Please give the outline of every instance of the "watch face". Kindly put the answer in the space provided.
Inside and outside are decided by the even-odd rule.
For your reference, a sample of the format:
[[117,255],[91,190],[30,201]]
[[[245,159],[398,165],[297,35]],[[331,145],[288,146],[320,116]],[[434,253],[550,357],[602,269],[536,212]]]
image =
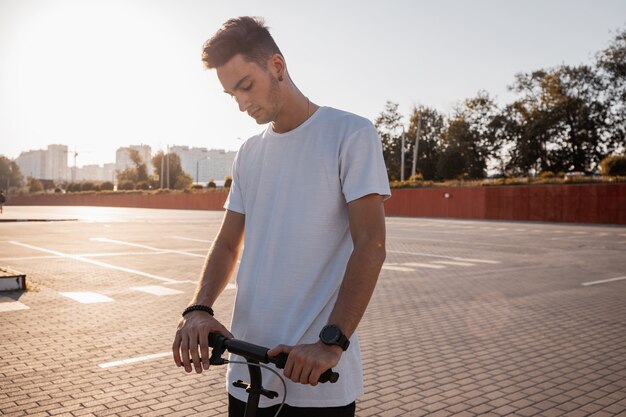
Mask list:
[[329,326],[324,328],[323,337],[324,341],[329,343],[336,342],[338,341],[341,335],[341,333],[338,327],[334,326]]

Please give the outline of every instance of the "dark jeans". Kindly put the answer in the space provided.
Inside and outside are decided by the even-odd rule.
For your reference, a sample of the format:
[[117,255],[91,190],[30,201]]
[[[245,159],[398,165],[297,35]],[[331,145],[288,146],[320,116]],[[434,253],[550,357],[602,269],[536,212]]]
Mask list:
[[[319,408],[313,407],[309,408],[293,407],[286,404],[282,407],[279,417],[355,417],[355,402],[353,402],[347,406]],[[244,417],[246,403],[239,400],[229,395],[229,417]],[[257,417],[274,417],[280,405],[266,408],[258,408]]]

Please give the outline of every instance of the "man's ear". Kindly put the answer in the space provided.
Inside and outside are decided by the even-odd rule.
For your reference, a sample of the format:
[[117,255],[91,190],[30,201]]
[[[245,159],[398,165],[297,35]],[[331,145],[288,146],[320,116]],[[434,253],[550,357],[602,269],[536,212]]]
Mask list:
[[273,54],[268,60],[268,64],[267,69],[277,78],[282,81],[282,79],[286,77],[286,64],[283,56],[279,54]]

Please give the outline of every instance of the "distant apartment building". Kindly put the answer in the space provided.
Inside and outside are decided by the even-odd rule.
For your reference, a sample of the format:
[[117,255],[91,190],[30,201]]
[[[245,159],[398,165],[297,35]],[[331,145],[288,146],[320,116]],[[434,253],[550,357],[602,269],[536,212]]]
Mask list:
[[148,175],[150,175],[154,172],[154,168],[151,163],[152,153],[150,145],[130,145],[132,146],[118,148],[116,152],[116,156],[115,169],[119,171],[129,168],[135,167],[130,157],[130,150],[133,149],[137,150],[141,158],[142,162],[146,164],[147,168]]
[[116,177],[115,176],[116,167],[115,163],[108,163],[101,166],[99,165],[86,165],[77,168],[74,177],[76,181],[90,181],[101,182],[108,181],[115,182]]
[[65,145],[59,145],[56,144],[47,146],[47,158],[46,175],[45,179],[50,179],[54,181],[60,181],[67,180],[68,156],[68,147]]
[[68,179],[68,149],[66,145],[49,145],[46,150],[32,150],[23,152],[16,158],[16,162],[24,176],[40,179],[52,180],[58,182],[63,181]]
[[85,165],[76,169],[75,177],[76,181],[103,181],[102,176],[103,178],[103,171],[101,165]]
[[206,148],[190,148],[187,146],[171,146],[169,151],[178,155],[181,161],[182,170],[191,175],[194,182],[205,183],[212,180],[221,181],[227,176],[231,175],[232,164],[237,153],[233,151],[217,150],[209,150]]

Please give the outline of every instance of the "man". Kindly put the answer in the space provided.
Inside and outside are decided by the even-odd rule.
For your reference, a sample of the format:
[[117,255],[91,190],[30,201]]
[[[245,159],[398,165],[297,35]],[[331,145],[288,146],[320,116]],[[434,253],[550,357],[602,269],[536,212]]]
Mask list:
[[3,212],[3,206],[6,201],[6,197],[4,193],[4,190],[0,190],[0,214],[4,213]]
[[[174,361],[188,372],[208,369],[208,332],[214,332],[264,346],[275,346],[268,354],[290,353],[284,371],[288,386],[288,398],[280,416],[354,416],[356,398],[364,392],[358,338],[355,331],[371,297],[385,257],[385,231],[383,201],[390,194],[380,141],[371,122],[349,113],[314,104],[298,90],[288,74],[285,59],[260,18],[241,17],[227,21],[204,46],[203,61],[208,68],[214,68],[225,92],[234,98],[240,109],[261,124],[269,124],[264,132],[247,140],[240,148],[233,165],[233,179],[221,228],[208,254],[198,288],[178,327],[173,345]],[[213,317],[211,306],[225,287],[235,267],[242,244],[244,248],[236,280],[237,291],[230,332]],[[234,365],[228,369],[229,416],[243,415],[247,393],[232,386],[232,381],[248,379],[246,366]],[[281,398],[271,400],[261,397],[260,415],[274,415]],[[341,374],[336,384],[318,384],[319,375],[329,367]],[[266,388],[281,392],[281,384],[273,374],[264,371],[263,380]]]

